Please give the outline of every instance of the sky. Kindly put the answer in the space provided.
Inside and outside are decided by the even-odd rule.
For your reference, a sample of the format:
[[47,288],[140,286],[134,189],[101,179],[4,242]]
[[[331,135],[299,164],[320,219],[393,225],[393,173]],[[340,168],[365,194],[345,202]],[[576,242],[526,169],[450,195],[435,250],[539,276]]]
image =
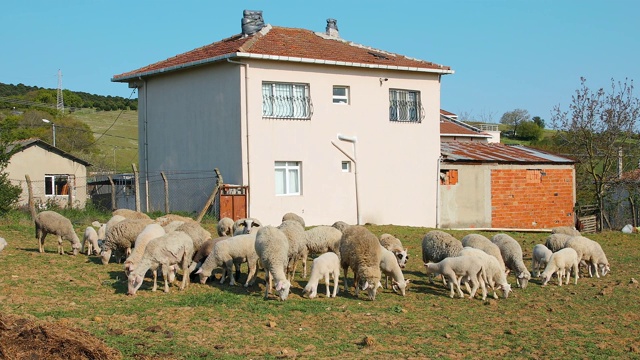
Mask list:
[[549,121],[554,106],[566,109],[583,76],[591,89],[610,88],[612,81],[640,80],[640,0],[466,0],[324,1],[276,0],[267,1],[123,0],[6,0],[0,12],[0,45],[0,83],[57,88],[57,72],[61,69],[63,89],[113,96],[138,97],[126,84],[110,82],[114,76],[226,38],[239,33],[243,9],[262,10],[265,22],[275,26],[303,28],[324,33],[327,18],[335,18],[343,39],[375,48],[450,66],[456,73],[443,77],[441,85],[441,108],[479,120],[498,122],[503,113],[519,108]]

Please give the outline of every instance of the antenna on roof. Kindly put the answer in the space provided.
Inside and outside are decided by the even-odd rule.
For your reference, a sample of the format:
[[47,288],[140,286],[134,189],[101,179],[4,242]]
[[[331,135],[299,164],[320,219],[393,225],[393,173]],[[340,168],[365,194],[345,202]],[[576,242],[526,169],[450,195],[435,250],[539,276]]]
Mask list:
[[59,68],[57,75],[58,80],[57,87],[57,102],[56,109],[60,111],[64,114],[64,105],[62,87],[62,73],[60,69]]

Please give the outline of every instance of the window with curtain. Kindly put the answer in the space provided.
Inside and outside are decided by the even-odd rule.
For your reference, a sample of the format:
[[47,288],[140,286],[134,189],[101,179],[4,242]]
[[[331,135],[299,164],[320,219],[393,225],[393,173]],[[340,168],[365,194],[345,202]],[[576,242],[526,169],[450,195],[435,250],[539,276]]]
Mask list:
[[275,185],[276,195],[300,195],[301,191],[300,182],[301,176],[300,172],[302,163],[293,161],[275,161]]
[[423,116],[422,106],[420,100],[420,92],[407,90],[391,89],[389,91],[389,117],[390,121],[407,122],[421,122]]
[[65,195],[69,195],[69,179],[68,175],[45,175],[44,183],[45,187],[45,195],[48,196]]
[[312,108],[308,84],[281,83],[269,82],[263,82],[262,86],[263,106],[263,117],[270,118],[297,119],[311,119]]

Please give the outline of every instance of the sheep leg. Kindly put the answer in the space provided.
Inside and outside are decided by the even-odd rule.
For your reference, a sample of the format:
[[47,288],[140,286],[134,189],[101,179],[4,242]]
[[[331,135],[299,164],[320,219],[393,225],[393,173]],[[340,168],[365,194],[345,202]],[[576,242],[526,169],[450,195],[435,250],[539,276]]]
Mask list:
[[249,286],[253,285],[256,279],[257,267],[257,262],[247,262],[248,268],[248,275],[247,280],[244,286],[245,288]]
[[229,260],[224,263],[225,272],[229,274],[230,281],[230,285],[233,286],[235,285],[235,279],[233,273],[233,260]]
[[324,274],[324,278],[326,291],[326,297],[329,298],[330,296],[330,272],[329,274],[328,272]]
[[562,285],[564,274],[565,273],[564,269],[559,269],[557,273],[558,283],[559,286],[563,286]]
[[[359,278],[358,273],[356,269],[354,269],[354,278],[355,296],[358,297],[359,295]],[[375,287],[375,284],[374,285]]]
[[155,292],[157,289],[157,275],[158,271],[156,268],[155,270],[151,270],[153,275],[153,283],[152,292]]
[[452,280],[451,282],[451,278],[449,282],[450,294],[450,298],[454,298],[454,285]]
[[[575,276],[575,283],[573,283],[577,285],[579,275],[578,266],[579,265],[575,264],[574,263],[573,268]],[[597,272],[597,269],[596,270]]]
[[269,272],[265,267],[265,293],[264,298],[265,300],[268,299],[269,292],[272,285],[272,280]]
[[337,296],[338,288],[339,274],[339,270],[333,272],[333,278],[334,282],[332,298],[333,296],[334,298]]
[[60,236],[57,237],[58,249],[58,254],[63,255],[64,253],[64,251],[62,243],[62,237]]
[[182,264],[182,272],[183,270],[182,282],[179,288],[179,290],[184,290],[188,287],[190,280],[189,273],[188,271],[190,263],[190,259],[187,259],[186,254],[183,255]]
[[343,279],[344,285],[344,289],[345,293],[348,293],[348,277],[347,279],[348,264],[347,266],[343,266],[344,275]]
[[[479,286],[478,278],[476,277],[470,277],[469,280],[471,282],[472,286],[469,298],[472,299],[474,298]],[[460,291],[460,287],[458,285],[459,293],[460,297],[462,298],[464,297],[462,291]]]
[[168,267],[163,265],[162,267],[161,265],[162,276],[163,274],[164,287],[164,291],[165,293],[169,293],[169,289],[168,272],[169,271]]

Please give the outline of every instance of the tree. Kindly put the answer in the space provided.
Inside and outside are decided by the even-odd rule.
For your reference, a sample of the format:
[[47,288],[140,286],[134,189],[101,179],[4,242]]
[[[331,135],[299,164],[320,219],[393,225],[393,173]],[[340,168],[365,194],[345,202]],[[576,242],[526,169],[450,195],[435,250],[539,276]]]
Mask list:
[[544,129],[546,124],[545,125],[545,120],[539,117],[540,116],[536,116],[532,118],[532,120],[540,129]]
[[[22,192],[21,187],[12,184],[8,177],[8,173],[4,172],[10,160],[12,153],[8,151],[7,147],[9,143],[8,139],[5,135],[5,131],[1,131],[0,134],[0,215],[4,215],[6,213],[17,203]],[[3,130],[8,130],[14,125],[7,123],[2,123]],[[8,135],[9,131],[6,132]]]
[[586,86],[586,78],[581,78],[581,86],[574,94],[568,110],[562,110],[559,105],[555,106],[552,112],[552,123],[554,128],[559,130],[556,135],[560,143],[578,162],[576,169],[576,174],[578,186],[584,188],[587,201],[595,201],[601,214],[600,221],[601,230],[606,217],[604,210],[604,201],[608,184],[617,177],[617,166],[620,150],[629,155],[637,151],[638,147],[634,135],[640,114],[640,100],[633,95],[634,86],[632,81],[616,82],[611,79],[611,88],[607,91],[601,88],[594,92]]
[[542,135],[542,129],[533,121],[524,121],[520,124],[520,128],[518,132],[518,138],[523,140],[536,141],[540,139]]
[[505,112],[500,119],[500,123],[505,125],[509,125],[513,127],[514,136],[518,134],[517,129],[520,123],[524,121],[530,121],[530,116],[527,110],[521,109],[516,109],[512,111]]

